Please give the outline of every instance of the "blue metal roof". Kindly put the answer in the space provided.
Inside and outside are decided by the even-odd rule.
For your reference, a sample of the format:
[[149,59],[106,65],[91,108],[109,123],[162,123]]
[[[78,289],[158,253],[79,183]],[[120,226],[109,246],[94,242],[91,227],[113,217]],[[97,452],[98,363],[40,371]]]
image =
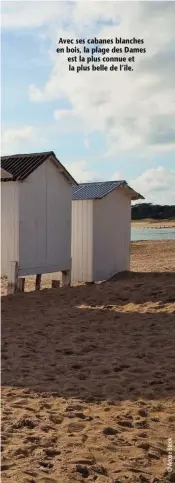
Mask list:
[[109,193],[122,184],[123,184],[123,181],[110,181],[106,182],[101,182],[85,183],[81,183],[77,186],[74,186],[72,190],[72,198],[73,200],[94,199],[98,199],[102,198]]
[[77,186],[73,186],[72,191],[72,200],[81,200],[96,199],[100,199],[102,198],[120,186],[126,187],[130,189],[132,191],[133,195],[133,199],[135,199],[144,198],[139,194],[137,193],[128,186],[126,181],[122,180],[118,181],[113,181],[99,182],[85,183],[81,183]]

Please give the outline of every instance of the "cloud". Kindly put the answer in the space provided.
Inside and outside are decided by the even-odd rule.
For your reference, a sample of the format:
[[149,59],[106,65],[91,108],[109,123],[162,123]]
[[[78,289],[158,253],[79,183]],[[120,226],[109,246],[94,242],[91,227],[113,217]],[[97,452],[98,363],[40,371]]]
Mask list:
[[173,170],[160,166],[161,167],[149,169],[135,179],[128,182],[134,189],[142,194],[145,198],[145,202],[150,202],[162,204],[175,204],[175,170]]
[[99,181],[101,180],[99,174],[94,171],[89,170],[87,162],[84,160],[83,160],[71,163],[64,164],[66,168],[75,179],[78,182],[86,182]]
[[3,129],[2,134],[2,153],[5,154],[11,154],[15,152],[18,148],[20,149],[25,146],[25,143],[36,139],[36,132],[34,127],[32,126],[28,126],[22,127],[23,126],[16,128]]
[[84,139],[84,145],[86,149],[90,149],[90,142],[87,134]]
[[17,153],[24,152],[39,151],[39,149],[45,145],[45,140],[37,129],[34,126],[31,125],[27,126],[22,126],[6,128],[2,128],[1,145],[1,151],[2,155],[19,154]]
[[[36,28],[48,25],[51,21],[53,22],[56,15],[58,17],[60,9],[60,4],[56,2],[52,1],[29,1],[10,1],[4,1],[3,4],[1,21],[2,23],[2,28],[10,30],[13,29],[25,29]],[[62,15],[63,15],[64,10],[61,5]]]
[[117,180],[115,181],[119,180],[123,180],[124,179],[122,175],[119,171],[115,171],[117,172],[114,172],[112,176],[111,175],[110,180]]
[[29,94],[31,101],[35,102],[39,102],[44,100],[42,92],[34,85],[32,83],[29,88]]
[[[106,1],[52,2],[22,2],[4,2],[2,16],[2,28],[10,30],[41,28],[40,37],[42,43],[42,35],[50,41],[51,45],[49,52],[53,62],[53,67],[48,77],[41,88],[33,83],[29,88],[29,95],[31,102],[47,102],[61,100],[66,101],[71,107],[66,111],[58,109],[55,104],[54,119],[58,124],[58,128],[67,131],[91,132],[98,131],[103,134],[107,148],[106,157],[115,156],[125,151],[135,153],[141,156],[149,156],[149,153],[166,152],[174,150],[175,146],[175,72],[173,68],[175,44],[175,12],[173,2],[169,1],[144,2],[110,2]],[[144,38],[147,53],[137,57],[135,72],[116,73],[84,72],[78,74],[68,71],[67,61],[64,56],[56,54],[56,48],[59,37],[113,37],[117,35],[125,38],[134,36]],[[89,142],[85,140],[86,147]]]
[[114,172],[113,174],[109,174],[108,176],[101,175],[100,172],[95,171],[88,168],[88,162],[84,160],[79,161],[65,164],[66,169],[70,172],[73,177],[80,183],[81,182],[92,182],[118,180],[122,180],[124,179],[120,172],[118,171]]
[[[52,28],[49,33],[53,47],[53,69],[42,88],[34,85],[30,86],[29,94],[32,102],[43,102],[63,99],[67,101],[71,107],[65,112],[55,109],[54,117],[60,124],[63,118],[67,123],[67,129],[74,129],[91,132],[96,131],[102,132],[105,137],[107,145],[106,156],[113,156],[123,151],[136,151],[141,154],[147,151],[164,151],[173,150],[175,146],[175,95],[174,91],[175,73],[173,67],[175,36],[175,12],[173,2],[59,2],[60,10],[56,18],[61,26]],[[78,74],[68,71],[67,58],[62,54],[56,54],[56,48],[59,37],[75,38],[84,37],[114,38],[116,36],[126,38],[136,37],[144,39],[147,53],[143,55],[138,55],[134,72],[115,73],[107,72],[82,72]]]

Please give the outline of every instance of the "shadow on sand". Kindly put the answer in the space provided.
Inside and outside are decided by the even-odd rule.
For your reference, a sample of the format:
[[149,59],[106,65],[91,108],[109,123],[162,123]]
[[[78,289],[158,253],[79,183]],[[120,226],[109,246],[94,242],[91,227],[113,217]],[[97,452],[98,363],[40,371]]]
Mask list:
[[117,276],[113,281],[95,285],[46,290],[15,295],[2,298],[2,386],[27,389],[41,393],[51,394],[67,398],[73,397],[87,401],[119,400],[152,399],[169,398],[175,395],[175,385],[173,381],[174,343],[175,330],[174,319],[175,311],[174,304],[174,273],[131,273]]

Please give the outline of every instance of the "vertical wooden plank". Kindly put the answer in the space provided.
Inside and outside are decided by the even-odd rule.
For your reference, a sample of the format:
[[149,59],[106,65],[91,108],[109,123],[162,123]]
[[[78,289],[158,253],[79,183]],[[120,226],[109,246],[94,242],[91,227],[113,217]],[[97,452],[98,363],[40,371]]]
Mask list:
[[20,292],[24,292],[25,284],[25,277],[20,277],[22,278],[18,278],[17,285],[17,291]]
[[66,270],[68,271],[62,271],[62,286],[70,286],[71,281],[71,277],[70,270]]
[[18,262],[14,261],[10,261],[8,267],[8,279],[7,294],[14,294],[17,290],[18,272]]
[[36,290],[40,290],[41,284],[41,274],[37,274],[36,276],[35,289]]

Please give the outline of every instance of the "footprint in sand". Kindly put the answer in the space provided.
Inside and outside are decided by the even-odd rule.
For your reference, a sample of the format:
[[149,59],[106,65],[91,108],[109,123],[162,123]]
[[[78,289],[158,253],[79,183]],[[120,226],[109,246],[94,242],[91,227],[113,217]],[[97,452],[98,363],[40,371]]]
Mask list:
[[2,464],[1,467],[1,471],[6,471],[10,469],[11,467],[10,463],[9,465],[7,464]]
[[21,429],[25,428],[29,429],[33,429],[37,426],[37,422],[33,420],[30,420],[26,418],[24,418],[20,420],[13,424],[13,430],[17,429]]
[[48,469],[52,469],[53,468],[53,464],[49,461],[42,461],[38,463],[40,464],[39,465],[40,469],[44,469],[44,470]]
[[54,478],[48,478],[50,477],[46,478],[48,477],[43,478],[43,477],[38,479],[37,478],[36,483],[59,483],[58,480],[52,479]]
[[116,435],[119,431],[117,429],[110,427],[105,427],[103,430],[103,434],[108,436],[109,435]]
[[33,436],[32,435],[28,436],[26,439],[25,437],[24,443],[29,443],[27,442],[32,443],[38,444],[40,441],[40,437],[36,436]]
[[56,416],[56,415],[51,413],[50,415],[49,413],[49,417],[50,421],[54,423],[55,424],[61,424],[63,421],[63,417]]
[[47,448],[49,449],[45,449],[45,453],[47,457],[54,458],[56,456],[61,454],[61,451],[58,451],[51,448]]
[[85,425],[82,423],[75,422],[68,424],[67,430],[69,433],[76,432],[80,432],[84,430],[85,429]]

